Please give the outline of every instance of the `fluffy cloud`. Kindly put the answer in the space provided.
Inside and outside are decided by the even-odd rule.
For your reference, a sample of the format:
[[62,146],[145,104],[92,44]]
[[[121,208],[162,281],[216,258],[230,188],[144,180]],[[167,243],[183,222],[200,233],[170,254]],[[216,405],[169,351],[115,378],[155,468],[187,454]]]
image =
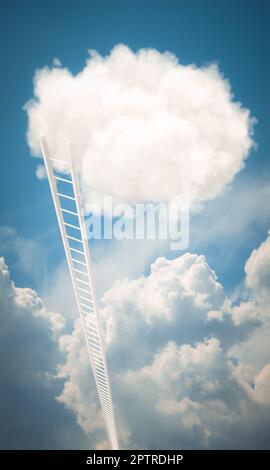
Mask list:
[[[270,268],[268,260],[270,237],[251,255],[246,264],[246,289],[240,298],[233,301],[226,295],[214,272],[207,263],[204,257],[188,253],[174,260],[159,258],[152,266],[148,276],[132,280],[119,281],[104,295],[101,313],[103,319],[112,386],[122,446],[132,448],[259,448],[268,447],[267,432],[270,420],[269,394],[270,360],[268,341],[270,328],[269,313],[264,307],[269,288],[266,281]],[[89,391],[80,394],[78,401],[75,397],[77,384],[83,392],[87,379],[85,361],[77,359],[83,340],[78,322],[73,333],[64,338],[68,352],[65,370],[67,382],[60,399],[76,413],[78,421],[85,415],[89,402]],[[90,420],[92,411],[89,407],[87,416]],[[73,389],[72,395],[66,392],[69,388]],[[82,425],[87,432],[87,424]]]
[[270,406],[269,389],[270,365],[269,337],[270,325],[270,255],[270,237],[268,234],[268,238],[261,244],[259,248],[254,250],[245,265],[246,279],[246,285],[250,290],[249,294],[250,298],[248,301],[240,303],[237,307],[233,308],[233,316],[237,324],[252,321],[256,322],[256,328],[252,329],[249,335],[242,343],[234,345],[229,352],[238,360],[238,364],[235,370],[235,375],[237,379],[251,398],[262,404]]
[[[178,341],[189,342],[198,339],[198,333],[203,328],[207,329],[208,317],[213,312],[222,310],[226,301],[222,286],[217,280],[215,274],[208,265],[204,257],[193,254],[187,253],[182,256],[173,260],[158,258],[151,266],[151,270],[148,276],[132,280],[125,279],[115,283],[114,287],[107,292],[103,298],[105,306],[101,312],[104,322],[104,327],[109,354],[115,355],[114,367],[126,368],[126,354],[129,358],[129,365],[142,364],[146,355],[153,356],[157,339],[162,343],[174,339]],[[134,345],[139,343],[145,355],[137,354],[136,348],[130,349],[131,340]],[[121,343],[118,339],[121,334]]]
[[61,380],[54,378],[57,365],[62,359],[62,354],[57,343],[64,330],[64,320],[61,315],[47,310],[38,296],[32,289],[16,287],[10,278],[9,272],[4,260],[0,257],[0,318],[1,322],[0,337],[0,366],[1,370],[0,379],[1,396],[0,403],[0,419],[2,424],[0,432],[0,449],[21,449],[72,448],[86,445],[86,439],[83,433],[76,424],[73,418],[55,398],[62,386]]
[[265,242],[263,242],[259,248],[254,250],[251,255],[245,266],[246,280],[247,286],[253,290],[254,294],[259,301],[264,301],[266,309],[269,305],[270,295],[269,285],[270,287],[270,268],[269,270],[270,262],[270,239],[269,235]]
[[80,319],[76,319],[72,335],[65,335],[60,338],[60,348],[66,356],[66,362],[58,368],[58,377],[65,379],[64,387],[58,397],[58,401],[62,403],[76,414],[77,421],[86,434],[92,436],[91,441],[97,445],[105,440],[106,436],[104,430],[104,423],[103,418],[99,404],[95,385],[92,372],[89,365],[89,356],[86,348],[85,341],[82,331]]
[[39,137],[41,133],[46,135],[52,153],[61,158],[65,155],[66,142],[72,140],[72,155],[77,164],[90,199],[98,201],[98,193],[111,194],[133,203],[147,201],[169,201],[177,195],[193,208],[204,201],[215,198],[231,182],[235,175],[243,166],[252,144],[251,132],[252,122],[249,111],[234,101],[228,81],[223,78],[216,65],[199,68],[194,65],[183,66],[171,53],[161,53],[153,49],[143,49],[134,54],[127,46],[119,45],[113,49],[108,57],[103,58],[93,51],[83,70],[75,76],[67,69],[59,67],[45,68],[37,72],[34,81],[34,97],[26,106],[29,119],[28,142],[33,155],[40,156]]
[[[245,290],[238,299],[230,300],[204,256],[188,253],[173,260],[158,258],[152,265],[148,275],[132,280],[126,279],[117,282],[104,296],[101,310],[121,447],[136,448],[267,448],[270,416],[269,387],[270,380],[269,323],[269,289],[268,285],[270,236],[250,256],[246,264]],[[65,334],[63,317],[47,310],[34,290],[16,288],[10,278],[7,267],[1,258],[0,266],[1,358],[3,362],[0,380],[2,395],[0,406],[1,420],[10,424],[0,435],[1,446],[5,448],[88,447],[88,439],[95,448],[108,448],[101,414],[79,320],[75,322],[72,334]],[[81,429],[75,424],[69,410],[73,412]]]

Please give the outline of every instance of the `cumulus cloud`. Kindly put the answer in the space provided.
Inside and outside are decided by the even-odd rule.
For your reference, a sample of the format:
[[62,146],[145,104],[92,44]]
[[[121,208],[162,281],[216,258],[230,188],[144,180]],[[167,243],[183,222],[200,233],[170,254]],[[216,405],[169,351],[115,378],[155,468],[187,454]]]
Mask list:
[[246,278],[246,282],[248,287],[254,291],[254,295],[261,301],[266,304],[266,308],[269,304],[270,296],[270,292],[269,288],[270,284],[270,268],[269,270],[270,262],[270,235],[260,246],[259,249],[255,249],[252,253],[245,266]]
[[127,46],[117,45],[105,59],[92,50],[83,70],[77,75],[62,67],[45,68],[36,72],[34,83],[34,97],[25,107],[29,117],[28,142],[33,156],[40,156],[39,137],[41,133],[46,135],[52,153],[64,159],[67,140],[72,142],[72,155],[78,167],[89,199],[98,203],[100,194],[111,194],[118,198],[134,203],[148,201],[169,201],[178,196],[193,209],[205,201],[214,198],[223,191],[242,167],[253,142],[251,135],[253,121],[248,110],[234,100],[229,83],[214,64],[200,68],[193,65],[182,65],[172,53],[161,53],[154,49],[143,49],[134,54]]
[[230,353],[238,360],[238,364],[235,370],[235,375],[247,393],[256,401],[265,405],[270,405],[269,392],[269,379],[270,361],[269,342],[270,318],[270,234],[267,239],[256,249],[251,254],[245,265],[246,279],[246,285],[249,289],[249,298],[246,302],[242,301],[237,307],[233,309],[233,316],[238,324],[251,321],[256,321],[256,328],[253,329],[245,340],[239,344],[232,346]]
[[106,438],[104,430],[104,422],[98,400],[97,393],[92,372],[90,375],[89,356],[85,344],[85,340],[82,331],[80,319],[77,319],[74,323],[74,328],[71,335],[63,335],[60,339],[60,348],[66,355],[66,362],[58,368],[58,377],[65,379],[64,387],[57,400],[62,403],[68,408],[75,412],[78,423],[87,435],[92,435],[92,442],[98,443],[103,442]]
[[0,256],[0,318],[1,322],[0,337],[0,387],[1,391],[0,408],[0,420],[2,424],[0,431],[0,449],[28,449],[71,448],[85,446],[87,441],[85,435],[76,424],[74,419],[55,398],[60,391],[62,385],[61,380],[54,378],[57,366],[62,359],[62,354],[59,348],[58,341],[64,331],[64,319],[60,314],[49,311],[34,290],[27,288],[18,288],[11,279],[9,271],[4,259]]
[[[223,310],[226,306],[226,299],[221,285],[217,280],[215,273],[206,262],[205,257],[187,253],[182,256],[173,260],[158,258],[151,266],[151,270],[148,276],[132,280],[126,279],[116,282],[113,287],[103,297],[104,307],[101,312],[103,318],[108,352],[114,356],[117,351],[113,367],[126,368],[126,355],[128,354],[129,365],[142,364],[146,355],[153,356],[157,339],[163,343],[177,338],[178,341],[194,341],[203,327],[207,329],[208,317],[213,311],[220,310],[223,317]],[[131,340],[134,344],[139,344],[145,355],[137,354],[136,348],[130,349]],[[119,341],[120,331],[122,340]]]
[[[226,294],[216,275],[203,256],[187,253],[174,260],[159,258],[152,266],[149,275],[136,279],[118,281],[104,296],[102,314],[114,398],[122,446],[130,448],[242,448],[264,448],[269,446],[268,433],[270,418],[269,396],[270,358],[268,343],[270,327],[266,298],[269,293],[268,277],[270,268],[268,259],[270,236],[251,255],[246,264],[246,291],[240,298],[232,300]],[[83,392],[77,401],[76,385],[86,382],[86,362],[77,359],[83,339],[80,330],[80,325],[76,322],[74,334],[65,337],[68,352],[65,370],[67,382],[60,399],[76,413],[78,421],[87,408],[89,392]],[[83,423],[83,428],[87,431],[87,424]],[[92,413],[89,408],[88,418]],[[73,390],[71,394],[66,391]]]

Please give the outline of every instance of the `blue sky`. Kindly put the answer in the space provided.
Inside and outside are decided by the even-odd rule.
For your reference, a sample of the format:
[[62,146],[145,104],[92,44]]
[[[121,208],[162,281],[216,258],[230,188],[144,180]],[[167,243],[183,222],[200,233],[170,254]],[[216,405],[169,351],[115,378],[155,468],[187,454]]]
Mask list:
[[[26,237],[35,235],[39,237],[57,222],[53,219],[53,209],[48,203],[48,194],[46,184],[41,184],[34,176],[36,161],[30,158],[26,140],[27,118],[21,107],[32,97],[32,79],[34,70],[51,63],[55,56],[75,74],[83,67],[88,49],[96,49],[102,54],[107,54],[116,43],[123,42],[135,51],[143,47],[153,47],[161,51],[169,50],[177,55],[183,64],[194,63],[198,65],[215,61],[231,84],[237,101],[241,101],[258,120],[255,130],[255,139],[259,147],[248,159],[245,171],[238,178],[245,177],[247,173],[260,176],[268,170],[269,138],[267,127],[269,120],[269,108],[267,104],[269,97],[269,60],[266,45],[269,40],[268,18],[269,1],[238,1],[233,5],[225,1],[141,1],[118,1],[42,2],[38,1],[16,2],[2,2],[1,23],[1,37],[3,66],[1,77],[1,88],[6,91],[1,96],[1,114],[2,130],[1,151],[3,162],[1,174],[2,195],[1,202],[1,224],[15,227]],[[247,252],[243,252],[241,267]],[[56,257],[60,247],[58,243]],[[54,236],[49,242],[54,243]]]
[[[33,76],[36,69],[51,64],[55,56],[75,74],[83,68],[89,49],[95,49],[102,55],[107,55],[116,44],[124,43],[133,51],[149,47],[174,53],[185,66],[192,63],[199,67],[215,61],[231,86],[236,100],[242,103],[257,120],[254,135],[256,148],[252,150],[244,168],[235,178],[228,193],[207,204],[204,211],[192,219],[190,245],[187,251],[205,255],[210,266],[214,269],[226,292],[234,295],[244,279],[244,265],[252,250],[257,247],[266,239],[270,216],[267,199],[270,173],[269,100],[270,61],[268,47],[270,40],[269,25],[270,3],[266,0],[167,0],[119,0],[107,1],[103,0],[27,1],[3,0],[1,4],[0,27],[0,42],[2,65],[0,80],[1,91],[0,119],[2,128],[0,146],[1,155],[0,248],[16,285],[34,289],[45,298],[50,308],[64,309],[53,295],[51,283],[62,279],[60,272],[65,272],[64,255],[47,182],[38,180],[35,175],[38,160],[31,158],[26,138],[27,116],[22,106],[33,96]],[[99,292],[104,293],[118,277],[137,277],[150,271],[149,266],[160,254],[174,260],[176,254],[159,247],[142,247],[142,260],[134,261],[134,271],[124,261],[123,250],[132,250],[132,246],[127,243],[123,249],[115,242],[96,242],[94,247],[97,281],[101,280],[105,269],[108,276],[104,286],[98,286]],[[65,415],[59,407],[59,423],[70,423],[70,435],[75,435],[78,447],[82,431],[75,423],[71,414]],[[49,446],[70,446],[73,438],[61,440],[57,427],[55,442],[50,441]],[[123,268],[114,271],[113,267],[117,262],[113,255],[114,249],[123,261]],[[51,393],[59,395],[59,383]],[[212,225],[222,227],[215,231],[208,228]],[[156,417],[152,415],[149,420],[155,424]],[[71,314],[67,322],[75,320]],[[31,434],[25,446],[31,443]],[[55,407],[49,402],[49,409]],[[70,323],[69,334],[73,330]],[[23,251],[25,257],[18,255]],[[158,444],[162,438],[157,437]]]

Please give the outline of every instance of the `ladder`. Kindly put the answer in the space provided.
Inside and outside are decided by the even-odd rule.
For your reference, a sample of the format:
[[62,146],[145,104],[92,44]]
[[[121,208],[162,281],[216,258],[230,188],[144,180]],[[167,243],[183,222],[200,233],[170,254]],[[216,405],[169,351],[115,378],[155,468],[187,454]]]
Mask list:
[[118,444],[111,390],[107,366],[101,334],[100,323],[94,286],[92,265],[84,218],[82,200],[78,178],[70,154],[69,145],[67,149],[67,160],[56,159],[50,154],[45,137],[41,135],[40,143],[46,171],[59,226],[72,282],[77,304],[79,311],[86,343],[90,361],[92,368],[106,428],[110,443],[113,450],[118,450]]

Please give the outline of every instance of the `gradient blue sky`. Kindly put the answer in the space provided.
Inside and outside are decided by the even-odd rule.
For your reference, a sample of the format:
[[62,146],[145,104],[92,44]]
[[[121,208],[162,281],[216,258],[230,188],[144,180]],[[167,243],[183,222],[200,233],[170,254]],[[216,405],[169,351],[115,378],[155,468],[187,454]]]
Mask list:
[[[269,201],[262,199],[253,206],[258,190],[269,182],[270,170],[269,102],[270,65],[269,54],[270,34],[269,24],[270,14],[270,0],[87,0],[2,0],[0,8],[0,30],[1,68],[0,80],[1,164],[0,180],[1,188],[0,211],[0,255],[3,254],[16,284],[23,287],[32,287],[40,293],[46,292],[49,275],[55,272],[65,259],[47,181],[37,180],[35,173],[39,160],[30,157],[26,139],[27,119],[23,106],[32,97],[33,89],[32,81],[35,70],[46,65],[51,65],[54,58],[59,58],[63,66],[76,73],[83,69],[88,49],[95,49],[102,55],[107,55],[116,44],[123,43],[135,51],[141,48],[152,47],[162,52],[168,50],[174,53],[182,64],[194,63],[198,66],[212,62],[217,62],[224,76],[229,79],[236,101],[240,101],[257,120],[254,136],[258,148],[252,150],[245,167],[236,177],[228,195],[207,204],[205,210],[192,221],[189,251],[204,255],[228,293],[237,289],[244,276],[244,265],[252,250],[265,240],[270,223]],[[98,265],[99,257],[110,263],[110,250],[120,248],[117,242],[95,242],[94,247],[94,259]],[[24,247],[28,242],[33,244],[32,269],[25,269],[18,257],[21,242]],[[135,274],[148,273],[149,265],[159,254],[173,259],[177,254],[169,252],[158,253],[154,250],[146,264],[139,265]],[[70,423],[70,434],[75,425],[71,417],[57,407],[61,423]],[[210,225],[221,224],[223,228],[227,219],[230,230],[221,233],[209,230]],[[13,231],[7,242],[7,235],[1,236],[1,226]],[[231,229],[239,223],[240,211],[245,220],[236,231]],[[76,446],[80,446],[81,432],[76,428]],[[61,441],[56,429],[57,438],[47,445],[56,446]],[[260,205],[264,208],[263,214],[258,216]],[[121,273],[125,275],[124,266]]]
[[[23,106],[32,95],[32,79],[35,69],[51,63],[54,57],[58,57],[62,63],[75,73],[83,68],[88,48],[96,49],[102,54],[107,54],[116,43],[123,42],[134,50],[144,47],[154,47],[161,51],[169,50],[176,54],[182,63],[187,64],[193,62],[198,65],[214,61],[218,63],[225,77],[229,78],[235,97],[247,107],[258,120],[255,131],[255,139],[258,144],[258,151],[252,152],[245,170],[237,179],[243,178],[250,174],[260,177],[269,169],[269,133],[267,128],[269,121],[269,54],[266,46],[269,42],[269,1],[239,0],[235,2],[222,0],[201,1],[197,0],[141,1],[39,1],[2,1],[0,25],[2,66],[1,75],[1,157],[2,161],[1,174],[2,197],[0,203],[1,225],[16,227],[26,238],[36,236],[41,240],[48,235],[48,226],[53,230],[56,226],[52,206],[48,201],[48,187],[34,177],[37,161],[30,158],[26,140],[27,121]],[[252,244],[260,241],[264,237],[259,231],[246,248],[242,246],[236,264],[239,268],[239,272],[232,267],[231,275],[237,273],[240,280],[244,260]],[[63,255],[56,236],[49,239],[54,261]],[[219,272],[218,257],[219,248],[203,248]],[[229,267],[223,272],[220,265],[220,274],[224,283],[230,274]],[[25,280],[19,277],[18,281],[24,284]],[[51,247],[55,240],[56,248]]]

